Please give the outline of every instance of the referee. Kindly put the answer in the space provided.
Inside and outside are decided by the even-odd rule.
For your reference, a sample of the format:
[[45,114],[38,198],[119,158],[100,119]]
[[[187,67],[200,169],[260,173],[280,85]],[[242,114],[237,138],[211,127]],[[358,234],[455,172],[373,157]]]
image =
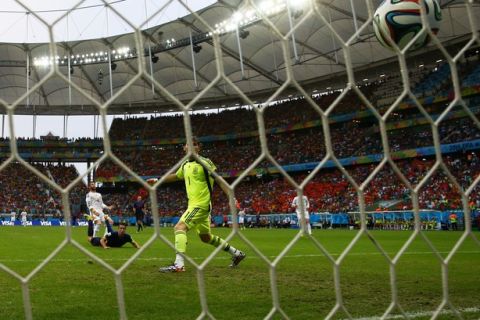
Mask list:
[[145,215],[144,206],[145,208],[145,202],[143,201],[141,196],[137,196],[137,201],[134,202],[133,206],[133,210],[136,218],[137,232],[143,231],[143,222]]

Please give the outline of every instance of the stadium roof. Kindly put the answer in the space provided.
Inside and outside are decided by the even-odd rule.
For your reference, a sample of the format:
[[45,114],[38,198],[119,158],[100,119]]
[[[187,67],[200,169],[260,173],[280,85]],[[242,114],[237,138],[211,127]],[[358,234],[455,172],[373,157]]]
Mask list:
[[[142,54],[146,55],[146,73],[153,71],[153,77],[170,93],[186,105],[201,93],[201,99],[193,105],[193,109],[218,108],[243,102],[234,88],[221,79],[208,90],[204,91],[216,78],[218,74],[214,48],[210,30],[222,27],[217,25],[225,20],[240,18],[236,12],[242,12],[244,18],[250,8],[237,0],[222,0],[183,18],[142,31],[143,48],[136,48],[134,33],[89,40],[56,43],[60,72],[101,104],[110,99],[110,64],[107,58],[108,52],[115,68],[112,72],[111,85],[115,96],[138,72],[139,60],[134,56]],[[309,8],[294,7],[290,10],[291,20],[296,27],[294,34],[295,41],[290,41],[287,60],[285,61],[278,36],[272,30],[270,23],[284,35],[290,30],[289,12],[285,8],[271,15],[268,22],[263,19],[249,19],[239,30],[239,35],[234,31],[222,31],[220,36],[221,54],[225,75],[252,100],[263,101],[286,81],[285,65],[291,63],[296,80],[309,90],[323,90],[328,86],[345,84],[345,57],[338,40],[334,39],[328,26],[316,14],[309,14]],[[9,104],[19,100],[26,93],[27,84],[30,89],[40,82],[51,68],[47,61],[50,55],[48,43],[0,43],[0,97]],[[61,115],[96,114],[96,110],[91,101],[79,93],[59,77],[55,75],[35,89],[33,93],[19,103],[15,114]],[[178,109],[167,96],[157,89],[153,92],[151,83],[140,78],[113,101],[108,110],[109,114],[166,112]],[[318,1],[325,19],[331,23],[336,32],[346,41],[369,19],[365,1],[337,0]],[[353,66],[359,72],[368,73],[373,67],[394,62],[396,57],[376,41],[371,24],[358,33],[349,48]],[[440,0],[443,11],[443,19],[439,35],[441,41],[447,43],[464,43],[472,37],[464,1]],[[473,17],[480,17],[480,3],[471,4]],[[150,65],[149,51],[159,59]],[[421,54],[436,48],[431,46],[417,52]],[[27,55],[29,59],[29,77],[27,82]],[[191,36],[195,45],[195,51],[190,44]],[[202,20],[212,26],[209,30]],[[263,1],[254,1],[260,5]],[[111,10],[110,15],[116,14]]]

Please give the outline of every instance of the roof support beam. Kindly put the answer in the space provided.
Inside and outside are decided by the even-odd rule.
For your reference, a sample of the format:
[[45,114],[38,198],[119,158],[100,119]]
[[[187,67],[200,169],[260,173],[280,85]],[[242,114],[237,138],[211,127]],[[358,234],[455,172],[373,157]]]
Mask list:
[[[95,91],[100,98],[102,103],[104,103],[106,100],[104,95],[100,92],[95,83],[87,73],[82,65],[77,65],[78,68],[87,81]],[[72,53],[72,49],[69,45],[65,43],[65,48],[68,52],[69,55],[73,54]],[[75,66],[71,66],[72,68]],[[70,72],[70,70],[67,71]]]
[[105,95],[100,92],[95,83],[86,71],[85,71],[83,66],[81,65],[78,66],[78,67],[87,81],[95,91],[100,98],[102,103],[104,103],[106,100]]
[[[252,69],[256,71],[271,81],[279,85],[282,85],[282,82],[276,79],[271,73],[252,62],[249,59],[243,58],[243,63]],[[240,56],[232,50],[228,48],[223,45],[220,45],[223,52],[230,56],[240,62]],[[204,32],[191,23],[180,17],[178,20],[195,31],[199,33],[203,33]],[[210,39],[205,42],[213,46],[213,43]]]
[[[169,51],[164,51],[173,58],[183,66],[187,68],[192,69],[192,66],[187,63],[181,59],[180,59],[172,53]],[[197,76],[207,83],[211,83],[211,79],[209,79],[200,72],[197,71]],[[153,37],[150,33],[142,32],[149,40],[156,44],[160,43],[155,39]],[[224,91],[217,85],[216,85],[212,88],[214,88],[219,92],[228,97],[228,93],[227,96]]]
[[[344,67],[345,67],[345,64],[340,62],[333,58],[327,53],[322,52],[303,42],[296,39],[296,42],[306,48],[316,53],[319,57],[323,57],[335,63]],[[302,61],[299,62],[302,63]]]
[[[333,10],[343,14],[353,19],[354,18],[352,12],[340,8],[331,4],[332,3],[327,3],[322,1],[321,4],[322,4],[327,7],[328,7]],[[356,15],[356,19],[361,22],[364,23],[368,20],[367,19],[363,17]]]
[[223,0],[218,0],[218,4],[219,3],[228,8],[232,10],[233,11],[239,10],[238,9],[238,5],[240,4],[240,1],[237,5],[237,6],[234,6],[230,4]]
[[26,61],[18,60],[0,60],[0,67],[26,67]]
[[[43,87],[43,83],[39,88],[39,90],[45,102],[46,107],[50,107],[49,101],[48,100],[47,95]],[[37,70],[38,69],[33,66],[32,67],[34,76],[37,83],[40,82],[40,78],[38,74]],[[27,53],[27,55],[29,60],[32,61],[31,51],[25,45],[25,49]]]
[[[249,60],[250,59],[243,58],[243,63],[263,76],[276,84],[281,86],[283,82],[278,80],[278,79],[269,72]],[[231,57],[237,60],[237,61],[241,61],[239,55],[232,50],[222,45],[221,46],[223,52],[224,52]],[[213,46],[213,44],[210,40],[206,42]]]
[[[124,62],[130,71],[131,71],[136,74],[138,73],[138,69],[137,71],[128,59],[124,59],[126,60],[121,60],[121,62]],[[108,46],[110,50],[114,50],[114,48],[113,43],[108,40],[104,38],[105,39],[102,39],[105,44],[106,45]],[[159,97],[164,101],[168,101],[164,97],[159,95]],[[139,53],[141,52],[140,50]],[[118,60],[117,62],[119,62]],[[110,76],[112,76],[111,74]],[[143,77],[142,78],[143,80]]]
[[457,1],[455,0],[447,0],[449,1],[445,1],[445,2],[440,4],[440,7],[443,8],[447,7],[450,3]]

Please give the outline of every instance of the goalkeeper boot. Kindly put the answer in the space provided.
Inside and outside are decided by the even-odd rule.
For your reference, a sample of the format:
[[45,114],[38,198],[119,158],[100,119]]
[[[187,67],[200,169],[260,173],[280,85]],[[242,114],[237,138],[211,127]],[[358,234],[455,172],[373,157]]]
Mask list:
[[240,251],[239,254],[236,255],[232,257],[232,263],[230,265],[231,268],[233,268],[237,266],[244,258],[245,260],[246,254]]
[[177,266],[176,264],[172,264],[172,265],[160,268],[159,271],[163,273],[170,273],[185,272],[185,267],[183,266]]

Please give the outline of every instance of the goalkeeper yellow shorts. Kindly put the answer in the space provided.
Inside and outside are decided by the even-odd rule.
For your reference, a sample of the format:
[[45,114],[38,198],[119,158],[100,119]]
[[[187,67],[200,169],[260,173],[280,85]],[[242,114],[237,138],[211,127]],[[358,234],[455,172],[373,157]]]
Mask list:
[[185,223],[189,230],[195,229],[198,234],[210,234],[210,214],[211,210],[197,207],[189,207],[183,214],[180,219],[181,222]]

